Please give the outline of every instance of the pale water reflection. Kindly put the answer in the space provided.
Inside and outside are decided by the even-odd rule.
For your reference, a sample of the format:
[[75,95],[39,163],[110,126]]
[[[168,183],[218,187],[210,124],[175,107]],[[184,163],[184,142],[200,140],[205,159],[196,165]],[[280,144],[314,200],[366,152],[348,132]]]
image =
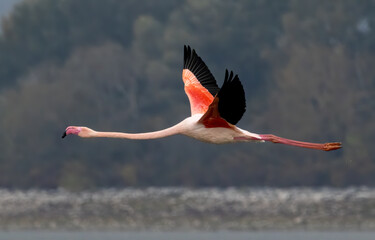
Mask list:
[[325,188],[316,189],[308,188],[289,188],[285,189],[271,188],[228,188],[224,189],[214,188],[195,189],[183,188],[111,189],[73,193],[62,190],[48,191],[41,190],[13,191],[0,189],[0,230],[17,231],[27,230],[72,231],[104,231],[134,232],[145,232],[195,231],[199,232],[216,231],[242,231],[246,232],[263,231],[358,231],[375,231],[375,189],[362,187],[341,189]]
[[29,231],[20,231],[18,232],[0,232],[0,239],[3,240],[82,240],[161,240],[242,240],[271,240],[275,239],[280,240],[333,240],[371,240],[375,239],[375,232],[311,232],[307,231],[277,232],[233,232],[229,231],[207,232],[97,232],[93,231],[85,232],[67,232]]

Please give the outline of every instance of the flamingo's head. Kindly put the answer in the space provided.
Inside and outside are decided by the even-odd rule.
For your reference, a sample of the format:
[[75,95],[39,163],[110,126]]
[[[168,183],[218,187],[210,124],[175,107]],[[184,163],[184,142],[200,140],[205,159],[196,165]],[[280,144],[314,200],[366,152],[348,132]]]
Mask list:
[[62,138],[66,137],[66,136],[71,134],[76,135],[80,137],[90,137],[94,131],[86,127],[68,126],[70,127],[67,127],[62,136]]

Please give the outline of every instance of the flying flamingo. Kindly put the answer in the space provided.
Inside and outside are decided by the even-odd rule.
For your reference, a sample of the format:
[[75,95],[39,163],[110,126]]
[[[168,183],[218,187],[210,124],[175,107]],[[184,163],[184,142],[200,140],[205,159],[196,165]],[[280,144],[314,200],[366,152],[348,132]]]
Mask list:
[[258,134],[247,131],[235,126],[242,117],[246,107],[244,90],[238,76],[226,70],[224,82],[221,89],[218,86],[215,79],[206,65],[203,61],[190,46],[184,46],[184,65],[182,76],[185,91],[190,101],[191,115],[179,123],[166,129],[158,131],[142,133],[101,132],[85,127],[71,126],[67,127],[61,138],[71,134],[86,138],[99,137],[133,139],[156,139],[178,134],[182,134],[196,139],[205,142],[218,144],[240,142],[263,142],[267,141],[300,147],[329,151],[341,148],[341,143],[337,142],[325,143],[316,143],[297,141],[279,137],[271,134]]

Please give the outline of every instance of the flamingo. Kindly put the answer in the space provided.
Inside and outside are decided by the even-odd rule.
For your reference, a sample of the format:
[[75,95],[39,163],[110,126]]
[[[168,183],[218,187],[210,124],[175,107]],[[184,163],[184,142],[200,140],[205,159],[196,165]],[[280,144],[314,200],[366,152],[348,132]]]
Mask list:
[[231,71],[226,70],[223,86],[219,88],[214,77],[204,62],[190,46],[184,46],[184,53],[182,77],[184,84],[184,89],[188,97],[190,104],[191,116],[185,119],[173,126],[159,131],[140,133],[104,132],[96,131],[84,126],[68,126],[61,137],[63,138],[68,135],[77,135],[83,138],[103,137],[108,138],[137,139],[151,139],[162,138],[173,135],[180,134],[208,143],[220,144],[242,142],[269,142],[290,145],[299,147],[329,151],[341,148],[341,142],[315,143],[298,141],[284,138],[271,134],[258,134],[249,132],[238,127],[236,125],[243,115],[246,109],[246,103],[244,90],[238,76]]

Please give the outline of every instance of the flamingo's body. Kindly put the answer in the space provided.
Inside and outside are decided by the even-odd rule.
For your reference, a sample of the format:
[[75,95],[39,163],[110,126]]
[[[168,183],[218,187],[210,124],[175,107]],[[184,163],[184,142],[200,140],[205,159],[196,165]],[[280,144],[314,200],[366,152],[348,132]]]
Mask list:
[[133,139],[152,139],[165,137],[178,134],[182,134],[204,142],[219,144],[238,142],[262,142],[267,141],[308,148],[317,149],[328,151],[341,148],[341,143],[336,142],[322,144],[297,141],[283,138],[268,134],[255,134],[239,128],[235,124],[242,118],[246,107],[244,90],[240,81],[237,75],[233,76],[234,73],[226,71],[224,83],[221,89],[218,87],[214,78],[202,59],[197,55],[195,51],[185,46],[184,49],[184,67],[182,77],[185,87],[185,91],[189,99],[191,108],[191,116],[171,127],[163,130],[146,133],[140,133],[100,132],[84,127],[68,126],[62,137],[72,134],[82,137],[103,137]]

